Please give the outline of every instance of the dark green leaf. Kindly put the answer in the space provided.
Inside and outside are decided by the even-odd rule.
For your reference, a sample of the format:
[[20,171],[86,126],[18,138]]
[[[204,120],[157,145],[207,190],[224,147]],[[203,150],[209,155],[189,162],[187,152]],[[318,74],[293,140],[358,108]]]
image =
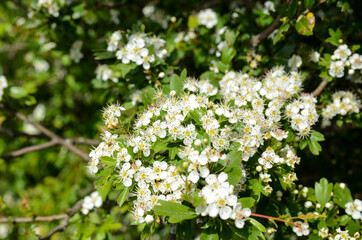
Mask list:
[[159,200],[159,201],[161,205],[156,205],[153,209],[155,213],[155,214],[160,215],[167,216],[169,217],[168,221],[171,223],[177,223],[182,221],[188,219],[196,218],[198,216],[192,208],[186,206],[179,203],[170,202],[161,200]]

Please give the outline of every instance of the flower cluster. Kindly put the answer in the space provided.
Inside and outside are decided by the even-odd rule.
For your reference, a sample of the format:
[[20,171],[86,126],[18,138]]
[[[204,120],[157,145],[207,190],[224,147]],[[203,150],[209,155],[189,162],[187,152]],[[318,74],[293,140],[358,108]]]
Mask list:
[[0,78],[0,102],[4,93],[4,89],[8,87],[8,85],[7,80],[5,76],[1,75]]
[[81,50],[83,43],[82,41],[75,41],[72,45],[71,49],[70,50],[70,57],[75,63],[79,63],[79,62],[83,57],[83,52],[82,54]]
[[211,9],[203,9],[205,10],[201,10],[198,14],[198,21],[200,25],[204,25],[206,28],[210,29],[214,27],[218,22],[218,19],[216,13]]
[[98,65],[96,69],[96,78],[105,81],[109,80],[109,79],[113,81],[114,82],[118,82],[118,79],[114,77],[114,75],[113,70],[106,65],[107,64],[101,64],[103,65]]
[[326,119],[331,119],[337,115],[340,114],[340,115],[344,115],[352,113],[359,113],[361,102],[356,95],[355,96],[352,92],[346,91],[338,91],[332,95],[332,99],[333,101],[332,103],[327,105],[322,111],[322,116]]
[[333,60],[330,65],[329,70],[329,74],[330,76],[339,78],[343,77],[345,73],[344,74],[345,67],[348,67],[349,69],[348,73],[352,75],[353,73],[354,75],[355,70],[361,70],[362,68],[362,56],[356,53],[352,55],[352,51],[350,50],[346,44],[343,44],[338,47],[334,52],[331,58]]
[[[288,136],[289,130],[281,129],[281,120],[287,120],[282,111],[292,98],[298,95],[301,88],[301,76],[296,72],[286,73],[280,66],[268,72],[261,81],[246,74],[230,71],[220,80],[219,85],[207,79],[199,80],[188,78],[183,83],[183,89],[179,94],[174,90],[167,92],[156,90],[154,103],[146,107],[138,115],[129,134],[125,134],[123,139],[111,129],[115,127],[122,129],[118,119],[123,109],[118,105],[108,106],[104,111],[105,124],[108,129],[104,131],[101,144],[90,153],[91,160],[90,172],[97,173],[102,157],[107,157],[107,162],[113,162],[116,177],[123,188],[129,188],[135,198],[133,205],[133,220],[138,223],[154,221],[153,208],[161,199],[180,203],[184,200],[183,196],[194,192],[205,201],[196,206],[199,214],[212,217],[218,216],[222,219],[234,220],[236,226],[242,228],[247,217],[251,214],[250,209],[244,208],[237,202],[237,196],[240,191],[233,184],[245,184],[247,175],[246,167],[255,169],[255,164],[249,164],[249,159],[258,153],[259,149],[267,142],[266,150],[259,156],[260,177],[265,184],[273,180],[268,170],[283,164],[287,170],[281,174],[285,183],[289,184],[297,179],[293,169],[300,161],[290,146],[273,148],[269,147],[269,140],[284,141]],[[296,122],[294,115],[298,115],[303,121],[307,121],[307,130],[316,121],[314,100],[311,96],[303,95],[296,99],[299,104],[297,110],[293,109],[289,119]],[[228,173],[223,171],[231,161],[240,161],[237,167],[238,180],[231,185]],[[271,194],[272,188],[268,184],[264,190]],[[304,129],[298,121],[296,130]],[[242,159],[246,164],[241,164]]]
[[316,106],[315,103],[317,102],[316,98],[311,95],[303,95],[286,106],[286,112],[285,110],[286,115],[291,123],[291,127],[298,132],[301,137],[307,137],[310,132],[312,124],[313,126],[318,120],[318,114],[316,110]]
[[202,188],[200,192],[200,196],[205,199],[205,204],[199,205],[196,209],[197,214],[202,216],[206,216],[215,217],[219,215],[221,219],[226,220],[231,219],[235,220],[235,225],[239,228],[243,228],[247,217],[251,216],[251,211],[248,207],[243,209],[241,204],[237,202],[237,196],[233,194],[234,187],[227,182],[228,175],[222,172],[217,176],[213,174],[208,175],[205,180],[207,184]]
[[362,221],[362,201],[358,199],[356,199],[352,202],[350,202],[345,205],[346,209],[345,210],[347,214],[352,216],[352,218],[357,220],[361,219]]
[[299,237],[304,236],[308,236],[310,232],[309,225],[308,223],[299,221],[295,221],[296,225],[294,227],[293,225],[293,230],[296,234]]
[[102,202],[102,198],[97,191],[96,191],[87,196],[84,198],[82,206],[81,211],[84,215],[87,215],[89,212],[90,211],[94,209],[94,208],[98,208],[102,206],[103,200]]
[[143,33],[123,34],[119,31],[115,31],[108,40],[108,45],[107,50],[111,52],[115,52],[117,59],[121,60],[123,64],[128,64],[132,62],[136,63],[138,65],[142,65],[145,70],[149,69],[151,65],[150,64],[156,60],[156,57],[161,60],[162,60],[166,57],[167,53],[165,46],[165,40],[155,36],[150,37]]
[[57,4],[54,0],[38,0],[38,6],[41,7],[47,8],[48,13],[54,17],[59,17],[59,10],[60,10],[58,5]]

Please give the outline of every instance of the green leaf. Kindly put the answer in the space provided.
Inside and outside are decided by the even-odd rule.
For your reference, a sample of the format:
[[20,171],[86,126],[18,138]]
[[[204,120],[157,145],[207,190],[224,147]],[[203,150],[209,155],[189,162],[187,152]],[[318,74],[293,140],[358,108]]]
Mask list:
[[100,186],[97,187],[97,191],[98,191],[100,196],[101,196],[104,202],[112,186],[113,181],[113,177],[110,177],[105,183],[104,185]]
[[177,94],[181,92],[179,91],[182,91],[183,87],[182,81],[181,81],[180,77],[175,74],[171,76],[170,84],[170,88],[171,92],[172,90],[176,91]]
[[226,159],[229,163],[225,169],[224,168],[224,172],[228,174],[228,178],[227,180],[230,184],[235,185],[239,182],[240,178],[241,178],[242,172],[240,168],[240,165],[242,161],[242,152],[237,150],[237,148],[227,154]]
[[94,52],[93,54],[95,58],[95,60],[101,60],[110,59],[115,57],[113,53],[112,52],[104,51],[96,51],[98,52]]
[[225,64],[230,64],[232,60],[235,56],[236,54],[236,50],[234,48],[230,47],[231,48],[224,48],[221,55],[221,61]]
[[311,9],[315,2],[315,0],[303,0],[304,7],[307,9]]
[[334,203],[335,203],[340,206],[340,207],[345,208],[345,204],[349,202],[352,202],[353,200],[350,190],[345,186],[342,188],[339,183],[336,183],[334,187],[334,194],[333,199]]
[[28,95],[27,91],[22,87],[18,86],[12,86],[10,89],[10,94],[9,92],[10,97],[11,97],[15,99],[19,99],[24,97]]
[[126,190],[125,188],[119,196],[117,202],[120,207],[123,205],[129,193],[130,189],[131,188],[126,188]]
[[333,185],[332,183],[328,183],[328,180],[324,178],[322,178],[319,183],[317,181],[315,184],[315,193],[317,201],[321,204],[322,207],[330,200],[332,191],[333,189]]
[[250,197],[243,197],[245,198],[240,198],[239,197],[238,202],[241,203],[243,208],[250,208],[254,206],[255,200],[254,198]]
[[261,192],[263,192],[263,186],[260,179],[251,179],[249,182],[249,190],[250,188],[253,192],[253,194],[257,197],[257,201],[260,197]]
[[111,166],[115,166],[117,162],[117,160],[111,157],[105,156],[104,155],[101,159],[101,162],[106,165]]
[[215,230],[211,228],[208,228],[202,232],[200,236],[199,240],[219,240],[219,238],[218,234]]
[[187,74],[187,69],[186,68],[181,72],[180,77],[180,81],[183,82],[186,80]]
[[325,141],[324,135],[319,132],[318,132],[314,130],[312,130],[311,133],[310,139],[313,141]]
[[191,30],[199,26],[198,17],[197,15],[190,15],[188,18],[188,26],[189,30]]
[[299,148],[302,150],[308,145],[308,141],[304,139],[302,139],[299,143]]
[[289,18],[293,18],[296,12],[297,12],[298,6],[298,0],[292,0],[291,4],[289,3],[287,3],[289,7],[287,11],[287,15]]
[[[295,28],[299,34],[306,36],[308,36],[313,35],[313,31],[314,23],[312,24],[307,17],[307,16],[302,15],[300,16],[299,16],[295,24]],[[314,19],[314,16],[313,17]]]
[[274,45],[281,40],[281,37],[282,39],[284,33],[288,31],[290,27],[290,24],[288,23],[283,23],[279,28],[277,34],[274,36],[273,41],[273,45]]
[[256,220],[252,218],[248,218],[248,219],[252,225],[254,225],[258,230],[262,232],[266,232],[267,231],[265,227],[260,223]]
[[354,220],[356,221],[351,221],[349,222],[346,230],[350,231],[349,232],[349,233],[353,233],[351,234],[358,232],[362,231],[361,230],[360,221],[358,220]]
[[309,148],[313,155],[319,155],[319,153],[322,149],[320,145],[317,141],[308,140],[308,144]]
[[170,202],[161,200],[159,200],[159,201],[161,205],[156,205],[153,209],[155,213],[155,214],[160,215],[167,216],[169,217],[168,221],[171,223],[177,223],[187,219],[192,219],[197,217],[198,216],[192,208],[186,206],[179,203]]

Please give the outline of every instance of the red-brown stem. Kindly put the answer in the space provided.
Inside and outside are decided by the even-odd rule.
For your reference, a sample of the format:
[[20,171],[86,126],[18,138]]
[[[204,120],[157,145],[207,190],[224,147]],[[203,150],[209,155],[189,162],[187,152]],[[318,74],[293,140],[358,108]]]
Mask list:
[[297,227],[300,227],[298,223],[294,222],[287,222],[287,221],[283,219],[270,216],[259,214],[255,213],[251,213],[251,216],[257,217],[264,218],[269,220],[272,219],[276,221],[284,222],[285,223],[289,223]]

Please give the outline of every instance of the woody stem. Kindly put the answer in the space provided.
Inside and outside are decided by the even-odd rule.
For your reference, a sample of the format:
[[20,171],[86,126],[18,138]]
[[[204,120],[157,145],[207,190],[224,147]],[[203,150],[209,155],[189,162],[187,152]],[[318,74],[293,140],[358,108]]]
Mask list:
[[255,213],[251,213],[251,216],[263,218],[270,220],[271,219],[277,221],[283,222],[285,223],[289,223],[297,227],[299,227],[299,224],[295,222],[290,221],[290,222],[280,218],[264,215]]

